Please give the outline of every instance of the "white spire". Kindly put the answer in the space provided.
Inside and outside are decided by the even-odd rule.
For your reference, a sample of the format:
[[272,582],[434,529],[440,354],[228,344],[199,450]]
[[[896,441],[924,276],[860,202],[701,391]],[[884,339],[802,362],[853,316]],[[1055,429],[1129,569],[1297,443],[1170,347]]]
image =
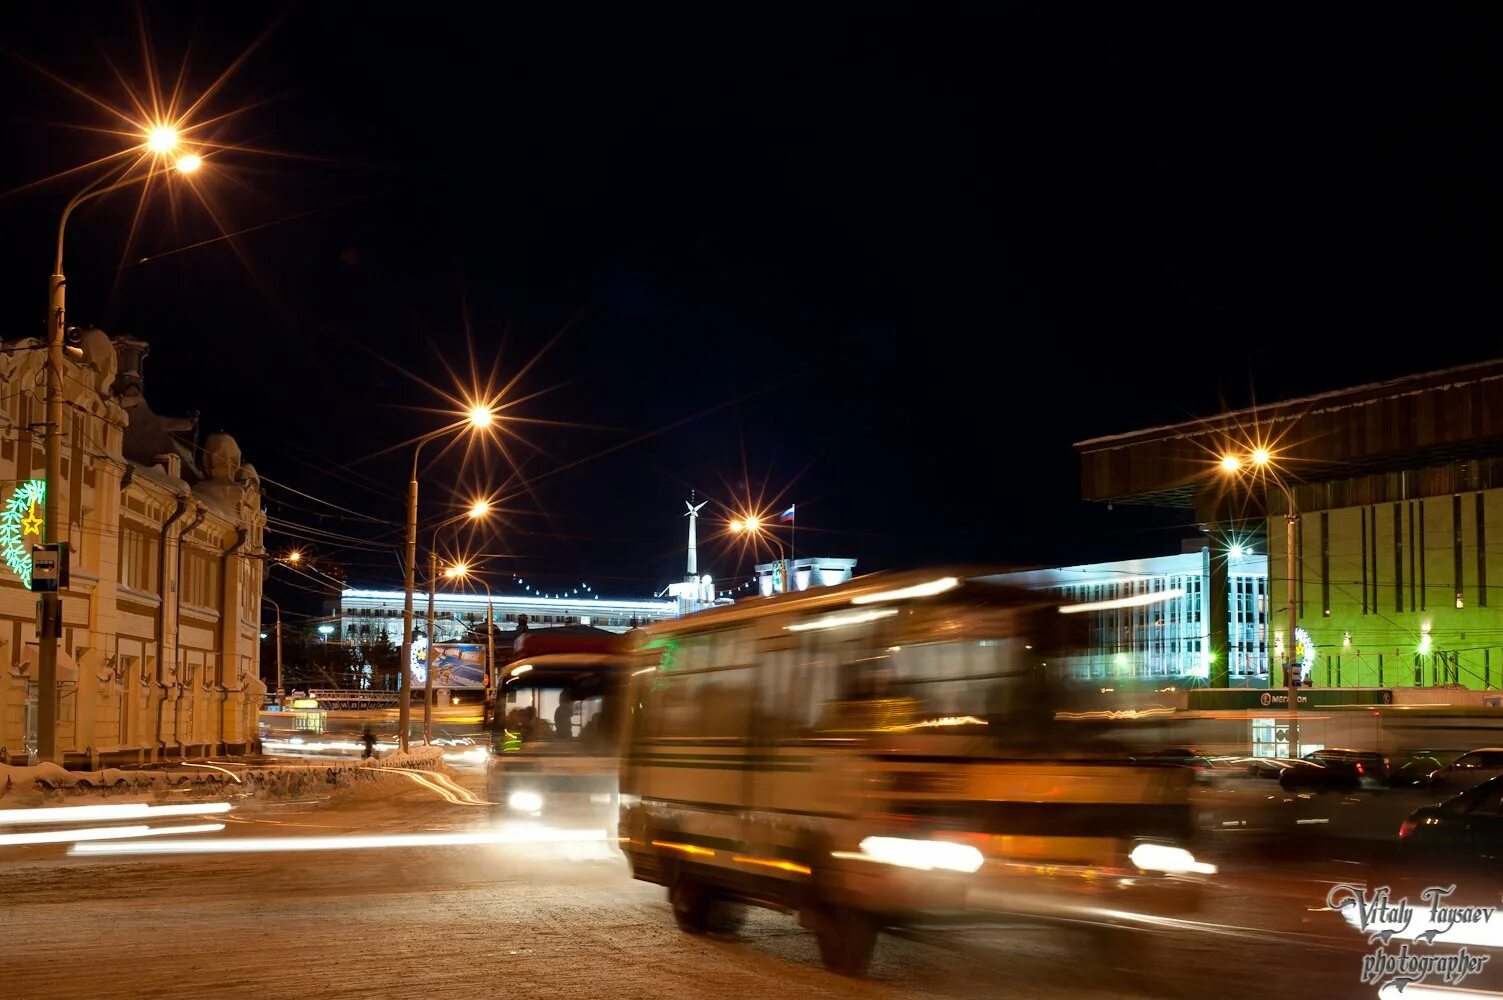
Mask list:
[[703,501],[696,504],[692,501],[686,501],[687,511],[686,515],[689,519],[687,558],[687,573],[690,578],[697,576],[697,519],[700,511],[707,501]]

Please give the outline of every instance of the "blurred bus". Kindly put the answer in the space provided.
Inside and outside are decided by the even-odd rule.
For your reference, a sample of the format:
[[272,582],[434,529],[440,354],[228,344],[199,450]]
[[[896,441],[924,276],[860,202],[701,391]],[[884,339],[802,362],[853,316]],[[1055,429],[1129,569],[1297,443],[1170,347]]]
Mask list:
[[622,716],[627,660],[604,645],[594,651],[549,652],[521,657],[502,668],[496,699],[493,748],[489,777],[489,797],[508,819],[535,819],[553,826],[599,827],[614,841],[618,807],[619,722]]
[[1197,874],[1211,871],[1184,847],[1193,830],[1189,769],[1106,757],[1078,739],[1079,727],[1056,723],[1049,656],[1071,645],[1072,626],[1089,616],[1065,614],[1046,595],[1009,589],[959,571],[871,575],[839,586],[745,602],[646,628],[634,652],[622,766],[621,842],[636,878],[666,886],[675,918],[687,932],[733,929],[746,903],[793,911],[814,931],[826,966],[851,975],[866,971],[880,929],[954,916],[974,919],[978,910],[1051,919],[1107,921],[1137,905],[1161,913],[1195,907]]

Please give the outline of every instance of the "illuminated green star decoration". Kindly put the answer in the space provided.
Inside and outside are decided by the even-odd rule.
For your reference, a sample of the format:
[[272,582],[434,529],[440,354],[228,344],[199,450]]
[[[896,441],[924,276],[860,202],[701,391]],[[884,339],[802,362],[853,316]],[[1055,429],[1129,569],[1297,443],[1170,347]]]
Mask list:
[[46,484],[44,480],[28,480],[17,485],[0,512],[0,553],[9,569],[19,577],[24,586],[30,589],[32,564],[30,539],[34,538],[37,543],[42,542],[43,519],[37,512],[38,505],[45,505]]

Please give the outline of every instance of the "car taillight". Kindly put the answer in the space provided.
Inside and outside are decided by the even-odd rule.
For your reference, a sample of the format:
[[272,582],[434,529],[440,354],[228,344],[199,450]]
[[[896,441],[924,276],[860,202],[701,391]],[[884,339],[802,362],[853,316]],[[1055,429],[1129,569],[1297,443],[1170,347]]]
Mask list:
[[1362,763],[1358,762],[1356,765],[1356,772],[1360,775],[1365,773],[1364,766]]
[[1399,837],[1402,839],[1407,838],[1414,830],[1418,826],[1417,821],[1411,817],[1405,819],[1402,823],[1399,829]]

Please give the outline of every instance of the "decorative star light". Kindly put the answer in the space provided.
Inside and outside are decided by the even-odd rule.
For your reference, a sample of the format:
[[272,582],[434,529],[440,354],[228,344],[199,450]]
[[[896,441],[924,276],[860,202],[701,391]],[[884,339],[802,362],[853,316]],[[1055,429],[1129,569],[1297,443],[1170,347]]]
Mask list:
[[41,541],[43,522],[36,512],[37,504],[45,504],[46,482],[34,479],[20,483],[0,511],[0,556],[12,572],[16,574],[27,589],[31,587],[31,547],[25,540],[33,536]]

